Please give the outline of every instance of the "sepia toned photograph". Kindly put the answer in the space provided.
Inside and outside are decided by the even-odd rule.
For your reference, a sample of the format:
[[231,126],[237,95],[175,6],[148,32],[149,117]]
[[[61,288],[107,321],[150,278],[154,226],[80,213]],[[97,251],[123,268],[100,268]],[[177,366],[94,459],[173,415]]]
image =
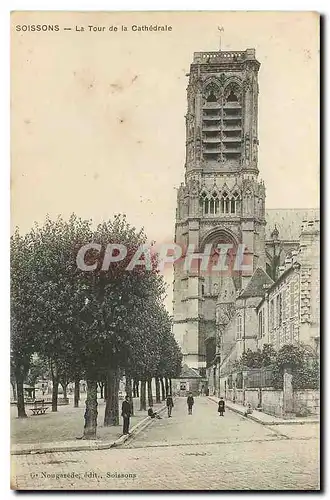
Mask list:
[[319,200],[320,140],[320,15],[316,12],[278,11],[120,12],[14,11],[10,16],[11,222],[10,253],[10,486],[12,490],[187,491],[320,491],[320,469],[320,219]]

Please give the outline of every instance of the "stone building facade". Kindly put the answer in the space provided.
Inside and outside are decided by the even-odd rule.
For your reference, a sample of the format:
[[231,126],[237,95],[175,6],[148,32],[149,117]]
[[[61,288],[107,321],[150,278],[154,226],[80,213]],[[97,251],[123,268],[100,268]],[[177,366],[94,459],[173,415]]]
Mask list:
[[[258,96],[259,92],[258,75],[260,64],[256,58],[254,48],[241,51],[196,52],[190,67],[187,95],[185,180],[178,189],[175,231],[175,242],[182,247],[184,257],[190,255],[192,266],[185,266],[182,259],[174,264],[173,301],[173,332],[183,352],[183,363],[196,370],[212,384],[219,380],[220,366],[227,359],[235,358],[242,350],[255,345],[258,328],[256,309],[264,295],[265,289],[277,281],[288,253],[299,249],[299,229],[303,220],[313,218],[317,211],[310,210],[265,210],[265,184],[259,179],[258,158]],[[226,268],[222,267],[224,260],[218,245],[228,245]],[[203,257],[209,255],[209,265],[203,268]],[[244,332],[242,339],[237,339],[237,332]],[[238,269],[236,263],[244,264]]]
[[277,280],[266,292],[256,311],[258,315],[258,347],[262,349],[263,343],[272,344],[277,350],[286,344],[301,342],[308,344],[317,352],[319,347],[319,337],[320,313],[319,309],[320,299],[319,293],[320,289],[320,265],[319,261],[320,231],[318,220],[304,221],[301,230],[299,251],[292,251],[285,260],[285,266],[279,267],[279,276]]
[[[190,68],[187,94],[185,183],[180,186],[178,193],[175,233],[175,241],[185,250],[193,246],[195,254],[202,252],[209,243],[216,252],[218,243],[232,245],[231,260],[235,261],[239,244],[245,244],[244,260],[250,264],[248,272],[237,272],[234,277],[236,289],[244,287],[256,267],[266,265],[265,246],[265,186],[258,178],[258,72],[260,64],[256,59],[254,48],[241,52],[196,52]],[[185,270],[179,261],[174,268],[174,333],[182,348],[184,360],[190,367],[203,371],[206,367],[206,342],[208,338],[215,338],[216,308],[221,282],[221,272],[200,273],[198,268]]]

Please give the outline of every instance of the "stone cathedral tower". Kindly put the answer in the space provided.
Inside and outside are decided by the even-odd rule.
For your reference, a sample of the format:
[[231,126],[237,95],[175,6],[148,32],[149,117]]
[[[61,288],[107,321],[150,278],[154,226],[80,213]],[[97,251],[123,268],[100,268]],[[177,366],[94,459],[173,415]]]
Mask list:
[[[232,260],[241,244],[245,245],[244,262],[250,264],[249,270],[234,273],[228,272],[237,291],[244,288],[257,267],[265,268],[265,185],[258,181],[258,75],[260,64],[256,59],[254,48],[241,51],[196,52],[190,68],[187,92],[185,181],[178,190],[175,236],[175,241],[183,248],[183,255],[190,244],[195,246],[195,253],[203,253],[205,246],[212,244],[211,257],[217,259],[216,248],[219,243],[233,245]],[[177,262],[174,271],[174,290],[173,311],[174,333],[184,355],[184,363],[204,374],[206,365],[206,340],[216,338],[216,310],[221,296],[222,272],[202,272],[196,265],[185,271],[182,262]]]

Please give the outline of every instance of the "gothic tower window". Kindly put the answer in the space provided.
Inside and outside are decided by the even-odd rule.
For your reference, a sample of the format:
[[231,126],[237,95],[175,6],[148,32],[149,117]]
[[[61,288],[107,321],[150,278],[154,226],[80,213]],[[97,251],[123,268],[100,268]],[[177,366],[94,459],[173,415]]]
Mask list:
[[253,212],[253,195],[251,191],[249,190],[247,190],[245,194],[245,213],[250,214],[254,213]]
[[229,197],[227,193],[225,191],[222,196],[221,203],[221,212],[224,213],[229,213],[230,203]]
[[227,98],[227,102],[238,102],[238,98],[236,94],[235,94],[233,90],[231,90],[230,93]]
[[239,194],[235,191],[231,199],[230,206],[231,210],[230,210],[232,214],[234,214],[238,213],[239,209]]
[[207,98],[207,102],[217,102],[217,99],[213,91],[211,91],[208,96]]

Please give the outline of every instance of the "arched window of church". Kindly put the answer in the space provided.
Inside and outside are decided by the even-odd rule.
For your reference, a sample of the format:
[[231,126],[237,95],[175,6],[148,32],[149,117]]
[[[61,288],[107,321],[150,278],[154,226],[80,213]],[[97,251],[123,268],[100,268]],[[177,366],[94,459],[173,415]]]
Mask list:
[[253,212],[253,203],[252,192],[249,190],[247,190],[245,194],[245,209],[246,213],[252,214]]
[[214,211],[215,205],[213,197],[210,201],[210,214],[214,214]]
[[225,191],[222,196],[221,203],[221,212],[224,213],[230,213],[230,200],[228,195]]
[[207,102],[217,102],[217,99],[213,91],[211,91],[208,96],[207,98]]
[[230,205],[231,213],[235,214],[239,212],[239,194],[235,191],[233,194]]
[[236,94],[232,89],[230,92],[230,93],[227,98],[227,102],[238,102],[238,96]]
[[208,214],[209,212],[209,201],[206,193],[204,192],[203,192],[200,197],[200,206],[204,213],[204,214]]
[[214,210],[210,210],[210,214],[211,213],[215,215],[219,213],[219,200],[217,192],[213,192],[212,197],[211,203],[212,202],[212,209]]

